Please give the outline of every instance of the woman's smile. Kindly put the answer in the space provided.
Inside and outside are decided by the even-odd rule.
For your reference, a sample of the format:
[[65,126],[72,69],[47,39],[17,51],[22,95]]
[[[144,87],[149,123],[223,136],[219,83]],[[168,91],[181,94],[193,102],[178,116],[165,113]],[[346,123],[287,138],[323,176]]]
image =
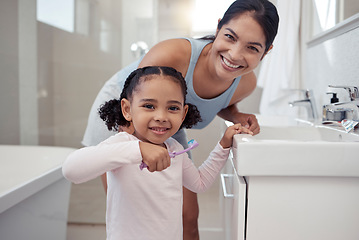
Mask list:
[[236,70],[240,68],[244,68],[244,66],[238,65],[236,65],[232,63],[227,59],[225,57],[221,56],[222,61],[224,64],[226,66],[230,68],[234,68],[232,69]]
[[264,53],[265,40],[266,40],[262,27],[256,21],[250,13],[245,13],[233,18],[220,29],[218,30],[216,38],[209,53],[212,55],[213,62],[220,62],[215,66],[214,70],[220,79],[232,79],[252,71],[259,63]]

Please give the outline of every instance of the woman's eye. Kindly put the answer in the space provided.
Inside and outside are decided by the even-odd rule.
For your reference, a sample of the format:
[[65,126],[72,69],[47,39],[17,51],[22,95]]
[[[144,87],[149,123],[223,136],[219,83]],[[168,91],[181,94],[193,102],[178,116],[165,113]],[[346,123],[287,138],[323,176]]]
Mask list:
[[260,52],[259,51],[256,47],[252,46],[251,46],[248,48],[256,52]]
[[235,40],[233,36],[229,34],[225,34],[226,37],[232,40]]

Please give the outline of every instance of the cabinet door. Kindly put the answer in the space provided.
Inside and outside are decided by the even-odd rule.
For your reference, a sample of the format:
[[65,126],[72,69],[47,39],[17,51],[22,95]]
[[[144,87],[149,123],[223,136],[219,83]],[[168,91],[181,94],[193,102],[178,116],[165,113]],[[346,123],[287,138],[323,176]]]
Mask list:
[[222,188],[223,192],[223,209],[222,207],[223,213],[222,212],[223,220],[223,225],[225,236],[225,240],[245,240],[245,225],[246,189],[246,185],[244,179],[236,174],[234,170],[231,157],[227,163],[226,167],[221,175]]
[[233,222],[232,239],[239,240],[245,240],[246,224],[246,210],[247,202],[246,204],[247,198],[246,194],[247,194],[246,188],[247,186],[244,178],[240,176],[238,176],[235,172],[235,177],[233,187],[234,198],[233,213],[232,212],[233,218]]
[[286,240],[359,240],[359,179],[352,177],[297,177],[293,176],[289,177],[282,176],[278,177],[272,176],[268,177],[254,176],[246,177],[248,185],[248,197],[247,232],[246,240],[261,240],[265,239]]

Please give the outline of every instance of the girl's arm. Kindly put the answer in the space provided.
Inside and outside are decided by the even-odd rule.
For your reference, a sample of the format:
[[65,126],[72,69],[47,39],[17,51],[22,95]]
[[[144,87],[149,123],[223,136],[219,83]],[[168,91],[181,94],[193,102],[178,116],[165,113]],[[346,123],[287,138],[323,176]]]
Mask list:
[[224,166],[229,155],[230,148],[223,149],[219,143],[217,144],[210,154],[206,161],[203,162],[201,166],[197,169],[195,165],[193,164],[192,160],[188,158],[187,154],[183,154],[184,158],[183,167],[183,186],[190,190],[194,192],[199,193],[203,192],[210,188],[216,178],[218,174]]
[[183,171],[183,186],[194,192],[203,192],[209,188],[213,183],[219,173],[224,166],[228,158],[229,154],[233,141],[233,135],[240,133],[244,133],[253,135],[253,132],[246,128],[241,126],[241,124],[235,124],[232,126],[228,127],[221,140],[212,151],[206,161],[197,169],[194,165],[192,161],[186,156],[185,157]]
[[118,134],[95,146],[85,147],[77,150],[70,154],[65,161],[62,168],[62,171],[65,178],[75,183],[80,183],[88,181],[97,177],[109,171],[128,164],[140,164],[142,159],[139,144],[139,140],[129,140],[125,134]]

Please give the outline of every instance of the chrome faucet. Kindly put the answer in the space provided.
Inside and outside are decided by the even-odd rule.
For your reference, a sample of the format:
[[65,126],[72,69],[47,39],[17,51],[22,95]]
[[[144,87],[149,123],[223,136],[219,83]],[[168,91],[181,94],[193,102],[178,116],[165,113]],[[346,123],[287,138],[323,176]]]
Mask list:
[[303,106],[306,108],[308,116],[308,120],[313,121],[316,119],[317,119],[318,115],[316,109],[315,101],[314,98],[313,91],[311,90],[305,89],[307,90],[299,89],[297,90],[300,91],[304,93],[305,98],[301,100],[297,100],[295,101],[289,102],[289,106],[292,107],[299,106]]
[[341,88],[345,89],[348,93],[349,95],[350,101],[346,102],[340,102],[329,104],[323,106],[323,121],[341,121],[344,119],[359,121],[359,94],[358,87],[354,86],[337,86],[329,85],[329,87],[334,88]]

